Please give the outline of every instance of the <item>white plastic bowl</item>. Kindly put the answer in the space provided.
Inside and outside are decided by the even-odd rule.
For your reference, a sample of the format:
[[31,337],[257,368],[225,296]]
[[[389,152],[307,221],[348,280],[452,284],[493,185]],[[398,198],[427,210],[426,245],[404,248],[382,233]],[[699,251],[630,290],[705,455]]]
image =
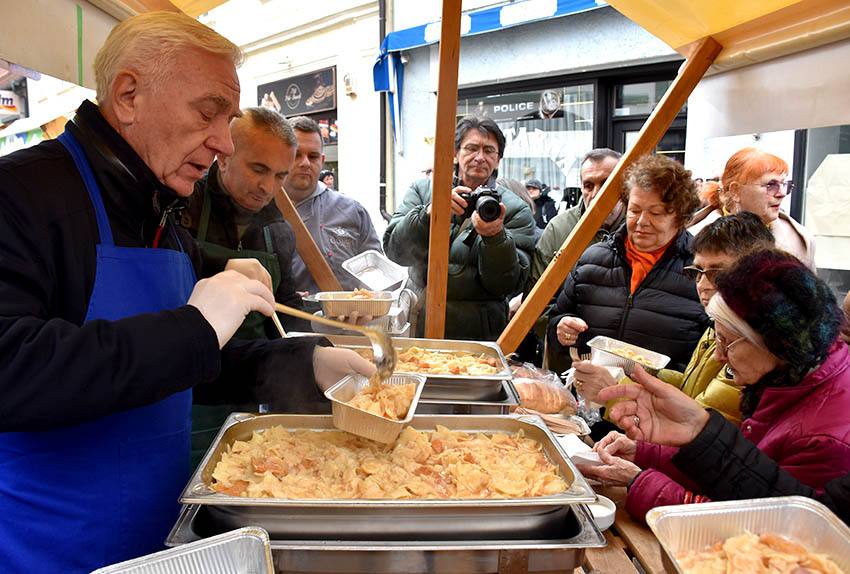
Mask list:
[[597,501],[587,505],[592,514],[595,523],[599,530],[603,531],[609,528],[614,522],[616,511],[616,507],[613,501],[601,495],[597,495]]

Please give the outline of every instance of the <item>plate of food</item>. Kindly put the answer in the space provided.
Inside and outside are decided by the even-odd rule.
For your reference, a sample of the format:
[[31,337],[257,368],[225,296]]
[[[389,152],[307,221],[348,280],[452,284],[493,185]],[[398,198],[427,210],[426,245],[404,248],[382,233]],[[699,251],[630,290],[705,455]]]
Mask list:
[[391,292],[383,291],[372,291],[357,288],[353,291],[321,292],[316,295],[316,299],[321,305],[324,316],[333,318],[342,316],[347,317],[355,314],[361,317],[369,315],[374,319],[387,315],[392,305],[394,298]]

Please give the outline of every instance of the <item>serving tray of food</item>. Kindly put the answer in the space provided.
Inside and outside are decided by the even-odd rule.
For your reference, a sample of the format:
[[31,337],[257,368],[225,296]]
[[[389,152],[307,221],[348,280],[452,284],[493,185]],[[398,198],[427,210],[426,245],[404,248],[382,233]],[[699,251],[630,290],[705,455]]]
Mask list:
[[329,536],[350,539],[433,539],[510,538],[548,535],[561,524],[571,505],[595,501],[594,492],[561,449],[539,417],[524,415],[417,415],[394,444],[384,445],[335,430],[330,415],[258,415],[235,413],[230,415],[180,497],[180,503],[206,505],[218,524],[230,529],[249,524],[264,527],[272,536],[320,540]]
[[[799,567],[801,572],[850,572],[850,528],[822,504],[811,499],[797,496],[714,502],[690,505],[658,507],[647,513],[646,521],[661,545],[662,555],[667,571],[684,574],[711,570],[697,570],[707,564],[723,564],[726,559],[745,569],[735,571],[786,571],[767,569],[772,561],[780,560],[783,565],[791,565],[787,571]],[[751,562],[760,568],[751,570],[745,568]]]
[[[426,375],[427,379],[422,395],[422,399],[460,399],[472,401],[495,401],[502,391],[501,381],[513,377],[499,345],[491,342],[425,339],[393,337],[393,344],[398,353],[397,372],[407,372]],[[369,347],[363,338],[340,335],[331,335],[327,338],[336,346],[350,348],[367,358],[371,358]]]

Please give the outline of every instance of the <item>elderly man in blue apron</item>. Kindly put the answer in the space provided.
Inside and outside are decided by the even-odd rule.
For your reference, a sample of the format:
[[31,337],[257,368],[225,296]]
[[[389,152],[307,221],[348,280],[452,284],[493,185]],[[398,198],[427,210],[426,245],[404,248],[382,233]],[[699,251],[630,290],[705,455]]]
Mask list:
[[215,157],[233,153],[228,122],[238,114],[239,88],[236,67],[242,58],[238,47],[184,14],[151,13],[124,20],[111,33],[94,61],[99,105],[84,101],[60,138],[0,159],[0,357],[0,565],[2,572],[81,573],[160,549],[178,514],[177,496],[188,478],[191,388],[200,384],[232,389],[236,401],[262,392],[313,398],[345,373],[373,371],[352,352],[324,347],[314,339],[243,342],[230,339],[249,312],[273,313],[273,298],[265,272],[256,261],[240,260],[213,277],[196,282],[201,254],[188,232],[173,225],[173,214]]

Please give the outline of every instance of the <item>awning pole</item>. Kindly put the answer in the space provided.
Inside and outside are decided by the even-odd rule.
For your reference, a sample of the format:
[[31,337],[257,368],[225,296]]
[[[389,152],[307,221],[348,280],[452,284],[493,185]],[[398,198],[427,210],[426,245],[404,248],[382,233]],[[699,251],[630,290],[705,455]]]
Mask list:
[[457,104],[458,67],[460,42],[461,0],[443,0],[439,57],[439,71],[437,97],[437,107],[432,186],[432,201],[426,298],[426,313],[425,334],[427,338],[439,339],[444,337],[445,325],[451,206],[452,173]]
[[513,352],[531,328],[553,295],[563,283],[567,274],[573,267],[619,199],[624,172],[638,157],[651,153],[663,136],[695,87],[723,47],[709,35],[697,43],[672,84],[643,126],[635,143],[622,158],[576,227],[572,231],[497,341],[504,354]]

